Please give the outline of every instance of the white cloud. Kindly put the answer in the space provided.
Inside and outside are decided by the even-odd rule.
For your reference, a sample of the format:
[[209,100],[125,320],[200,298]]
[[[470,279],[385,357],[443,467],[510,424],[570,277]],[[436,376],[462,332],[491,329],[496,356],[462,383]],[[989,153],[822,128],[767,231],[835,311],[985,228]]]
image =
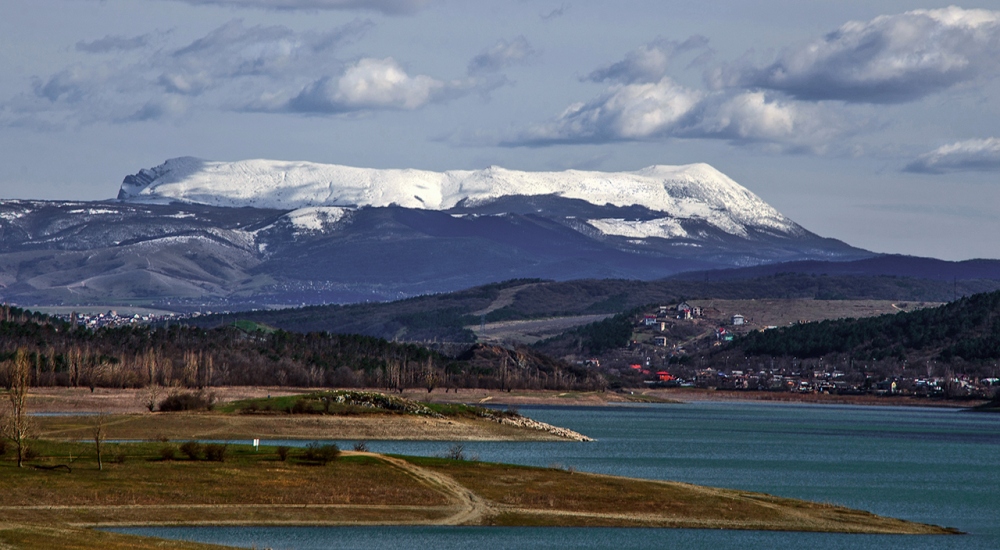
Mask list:
[[913,172],[939,174],[948,172],[969,171],[984,171],[993,172],[1000,171],[1000,138],[993,137],[984,139],[971,139],[942,146],[919,157],[906,167],[907,171]]
[[431,0],[179,0],[186,3],[196,5],[212,5],[278,10],[367,10],[380,12],[388,14],[403,14],[412,13],[429,4]]
[[570,9],[570,5],[566,3],[562,3],[559,7],[546,12],[541,13],[539,16],[543,21],[547,21],[556,19],[561,17],[565,15],[568,10]]
[[493,46],[473,58],[468,65],[468,74],[479,74],[499,71],[510,66],[524,62],[538,55],[524,36],[519,36],[512,41],[500,40]]
[[143,48],[149,45],[151,41],[151,34],[146,34],[133,37],[127,37],[115,35],[108,35],[101,39],[90,41],[79,41],[76,45],[76,50],[89,53],[109,53],[134,50]]
[[366,110],[413,110],[432,102],[448,98],[468,87],[458,83],[447,83],[425,75],[410,76],[393,58],[378,59],[363,58],[336,77],[324,77],[310,84],[286,104],[287,110],[308,113],[335,113]]
[[803,45],[783,50],[772,64],[762,67],[741,63],[718,69],[708,75],[708,80],[716,87],[764,88],[783,92],[802,100],[837,100],[860,103],[899,103],[915,100],[965,82],[995,77],[1000,66],[1000,11],[966,10],[953,6],[944,9],[916,10],[900,14],[880,16],[867,22],[852,21],[823,37]]
[[505,144],[516,146],[540,146],[564,143],[597,143],[675,138],[722,139],[740,143],[767,143],[777,145],[784,149],[822,149],[827,140],[841,131],[841,127],[817,108],[782,99],[770,98],[761,92],[705,92],[680,86],[667,77],[658,82],[611,86],[606,93],[590,102],[575,104],[551,121],[531,127]]
[[590,73],[585,79],[594,82],[612,81],[626,83],[657,82],[667,75],[667,71],[673,58],[679,54],[689,51],[707,48],[708,42],[707,38],[700,36],[692,36],[683,42],[661,39],[646,44],[628,53],[624,60],[613,63],[600,68]]
[[246,25],[237,18],[220,26],[200,38],[184,44],[169,44],[169,32],[133,37],[108,36],[98,40],[77,42],[76,50],[90,55],[80,62],[47,76],[34,78],[30,89],[0,104],[0,125],[29,124],[34,119],[39,127],[112,121],[121,122],[180,117],[198,109],[237,110],[267,97],[288,99],[325,74],[334,74],[344,70],[344,63],[335,56],[340,47],[361,37],[374,25],[369,20],[356,20],[324,32],[298,32],[281,25]]

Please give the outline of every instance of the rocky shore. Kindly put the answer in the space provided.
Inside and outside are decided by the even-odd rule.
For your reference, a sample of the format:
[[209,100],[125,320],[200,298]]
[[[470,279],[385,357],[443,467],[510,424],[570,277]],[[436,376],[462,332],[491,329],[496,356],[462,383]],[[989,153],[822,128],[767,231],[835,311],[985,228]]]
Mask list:
[[501,424],[518,428],[542,431],[558,437],[572,440],[585,442],[594,441],[594,439],[569,429],[555,426],[526,417],[518,415],[492,415],[488,417]]

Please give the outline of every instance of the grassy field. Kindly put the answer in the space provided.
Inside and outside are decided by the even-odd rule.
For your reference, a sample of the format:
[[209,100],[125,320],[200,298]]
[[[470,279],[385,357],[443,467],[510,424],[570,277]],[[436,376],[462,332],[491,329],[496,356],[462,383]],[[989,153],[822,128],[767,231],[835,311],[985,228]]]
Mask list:
[[[284,460],[276,447],[227,446],[224,461],[208,461],[202,453],[189,459],[175,442],[105,444],[103,472],[97,468],[94,444],[38,440],[31,443],[38,456],[19,469],[8,453],[0,462],[0,487],[4,487],[0,510],[0,548],[45,548],[57,546],[67,548],[159,548],[158,541],[92,531],[89,527],[125,525],[363,525],[370,524],[602,526],[642,526],[920,534],[946,534],[951,530],[887,518],[845,508],[738,491],[581,473],[555,468],[536,468],[448,459],[385,456],[362,452],[346,452],[329,464],[308,458],[304,449],[291,449]],[[208,548],[204,546],[171,543],[174,548]],[[165,449],[172,449],[174,458],[164,459]]]

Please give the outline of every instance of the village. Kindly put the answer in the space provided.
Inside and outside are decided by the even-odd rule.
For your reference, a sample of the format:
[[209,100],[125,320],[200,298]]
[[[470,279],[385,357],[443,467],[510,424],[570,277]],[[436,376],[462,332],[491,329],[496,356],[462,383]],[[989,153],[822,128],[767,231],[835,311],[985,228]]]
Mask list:
[[120,313],[116,310],[110,310],[105,313],[80,313],[75,311],[68,314],[57,314],[52,316],[69,323],[73,326],[80,326],[93,329],[154,324],[181,320],[193,317],[199,317],[201,313],[184,314],[170,313],[135,313],[130,315],[126,313]]
[[[938,399],[974,400],[991,398],[1000,386],[1000,369],[994,367],[992,376],[978,377],[951,372],[932,361],[907,367],[905,363],[893,367],[844,359],[832,363],[823,359],[783,359],[737,356],[721,352],[706,360],[706,352],[718,348],[751,331],[775,330],[779,325],[757,323],[744,315],[686,302],[662,307],[636,317],[632,340],[627,348],[614,353],[604,360],[604,366],[623,379],[654,388],[682,387],[734,391],[762,391],[807,394],[905,396]],[[593,359],[586,362],[591,366],[601,366],[601,361]]]

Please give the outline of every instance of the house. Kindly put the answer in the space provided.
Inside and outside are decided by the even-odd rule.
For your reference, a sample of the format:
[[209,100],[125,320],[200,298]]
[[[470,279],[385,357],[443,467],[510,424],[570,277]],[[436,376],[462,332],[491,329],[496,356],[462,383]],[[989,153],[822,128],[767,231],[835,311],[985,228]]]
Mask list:
[[745,324],[745,317],[739,314],[734,314],[731,318],[732,325],[737,326],[741,326]]
[[676,318],[681,319],[692,319],[692,308],[687,302],[682,302],[676,306]]
[[665,347],[667,344],[667,338],[663,336],[657,336],[653,338],[653,342],[655,346]]
[[647,314],[648,315],[644,315],[643,324],[646,326],[654,326],[656,323],[656,316]]

